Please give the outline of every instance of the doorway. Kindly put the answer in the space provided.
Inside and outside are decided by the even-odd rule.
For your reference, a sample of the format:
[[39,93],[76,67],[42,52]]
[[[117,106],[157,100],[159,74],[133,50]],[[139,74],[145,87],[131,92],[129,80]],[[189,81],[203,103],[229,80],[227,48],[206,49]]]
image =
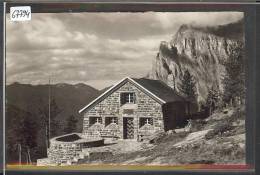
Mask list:
[[133,118],[131,117],[126,117],[124,118],[123,119],[123,139],[134,139],[134,125]]

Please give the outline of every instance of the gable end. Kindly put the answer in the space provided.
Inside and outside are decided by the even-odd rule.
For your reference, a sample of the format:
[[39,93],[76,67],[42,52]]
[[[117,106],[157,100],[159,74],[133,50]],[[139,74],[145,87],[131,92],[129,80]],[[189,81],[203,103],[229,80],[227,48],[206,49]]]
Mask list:
[[128,77],[120,81],[105,92],[91,102],[86,106],[82,108],[79,112],[80,113],[84,111],[89,110],[102,101],[107,97],[113,93],[128,82],[135,86],[137,88],[144,93],[157,102],[162,105],[162,104],[166,103],[165,101],[161,99],[145,88],[139,84],[134,80]]

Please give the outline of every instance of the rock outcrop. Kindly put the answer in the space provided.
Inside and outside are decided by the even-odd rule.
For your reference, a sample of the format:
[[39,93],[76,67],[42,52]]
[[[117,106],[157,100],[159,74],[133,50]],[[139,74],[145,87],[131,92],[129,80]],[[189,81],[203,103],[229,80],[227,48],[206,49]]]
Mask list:
[[225,73],[223,62],[229,58],[231,47],[235,47],[240,42],[244,42],[243,33],[244,32],[243,25],[243,20],[238,21],[238,22],[222,26],[210,27],[198,27],[190,25],[182,25],[177,32],[169,42],[162,41],[159,47],[159,51],[154,61],[153,62],[152,69],[148,76],[152,79],[158,79],[166,82],[170,87],[175,87],[178,92],[178,85],[183,74],[186,69],[194,76],[196,83],[196,88],[198,96],[198,101],[205,101],[209,89],[213,86],[221,91],[223,89],[222,80]]

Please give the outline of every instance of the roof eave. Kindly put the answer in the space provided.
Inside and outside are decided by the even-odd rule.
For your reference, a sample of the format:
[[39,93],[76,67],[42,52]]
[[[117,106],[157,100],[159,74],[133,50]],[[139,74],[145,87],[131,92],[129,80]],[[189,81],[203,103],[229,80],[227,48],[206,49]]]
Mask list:
[[123,79],[113,86],[99,96],[90,103],[84,107],[80,110],[77,112],[81,113],[91,106],[92,105],[98,100],[108,93],[109,92],[115,88],[123,82],[127,80],[131,81],[133,83],[138,87],[144,91],[148,93],[154,98],[157,99],[155,100],[159,102],[157,103],[164,104],[167,102],[165,101],[154,94],[141,85],[137,82],[131,78],[129,77],[127,77]]
[[156,99],[158,100],[156,101],[158,101],[162,104],[166,103],[166,101],[165,101],[154,94],[150,91],[148,90],[133,79],[131,78],[128,79],[134,83],[134,84],[138,86],[142,89],[147,92],[151,95]]
[[82,112],[93,104],[99,99],[113,89],[124,81],[128,79],[130,77],[125,77],[125,78],[121,80],[113,86],[107,90],[91,102],[87,105],[78,111],[80,114]]

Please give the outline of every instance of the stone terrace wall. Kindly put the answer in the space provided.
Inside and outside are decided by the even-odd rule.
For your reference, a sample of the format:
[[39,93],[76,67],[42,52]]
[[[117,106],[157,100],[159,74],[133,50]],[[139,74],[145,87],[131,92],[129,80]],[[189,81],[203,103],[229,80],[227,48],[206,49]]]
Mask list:
[[75,158],[79,156],[79,152],[80,153],[82,149],[82,145],[78,143],[72,143],[58,142],[56,143],[51,143],[50,148],[47,149],[48,158],[49,158],[51,162],[59,165],[60,164],[65,164],[68,162],[66,161],[71,161]]
[[[90,110],[84,113],[83,128],[83,133],[88,133],[89,125],[89,117],[102,117],[102,124],[105,125],[105,117],[118,117],[118,122],[119,128],[118,137],[123,139],[123,117],[133,117],[134,119],[135,138],[137,139],[139,126],[139,117],[149,117],[153,118],[153,127],[154,131],[162,130],[164,129],[163,122],[163,117],[161,105],[153,99],[133,85],[129,82],[128,82],[100,102]],[[124,113],[124,107],[120,103],[120,92],[134,92],[136,96],[136,104],[132,106],[133,112],[132,114],[128,114]]]
[[69,162],[73,162],[75,158],[77,159],[84,148],[97,147],[105,144],[103,140],[97,140],[89,142],[79,142],[81,143],[73,142],[62,142],[54,140],[51,140],[50,145],[51,146],[47,149],[47,153],[49,161],[51,164],[55,164],[59,165],[62,164],[66,164]]

